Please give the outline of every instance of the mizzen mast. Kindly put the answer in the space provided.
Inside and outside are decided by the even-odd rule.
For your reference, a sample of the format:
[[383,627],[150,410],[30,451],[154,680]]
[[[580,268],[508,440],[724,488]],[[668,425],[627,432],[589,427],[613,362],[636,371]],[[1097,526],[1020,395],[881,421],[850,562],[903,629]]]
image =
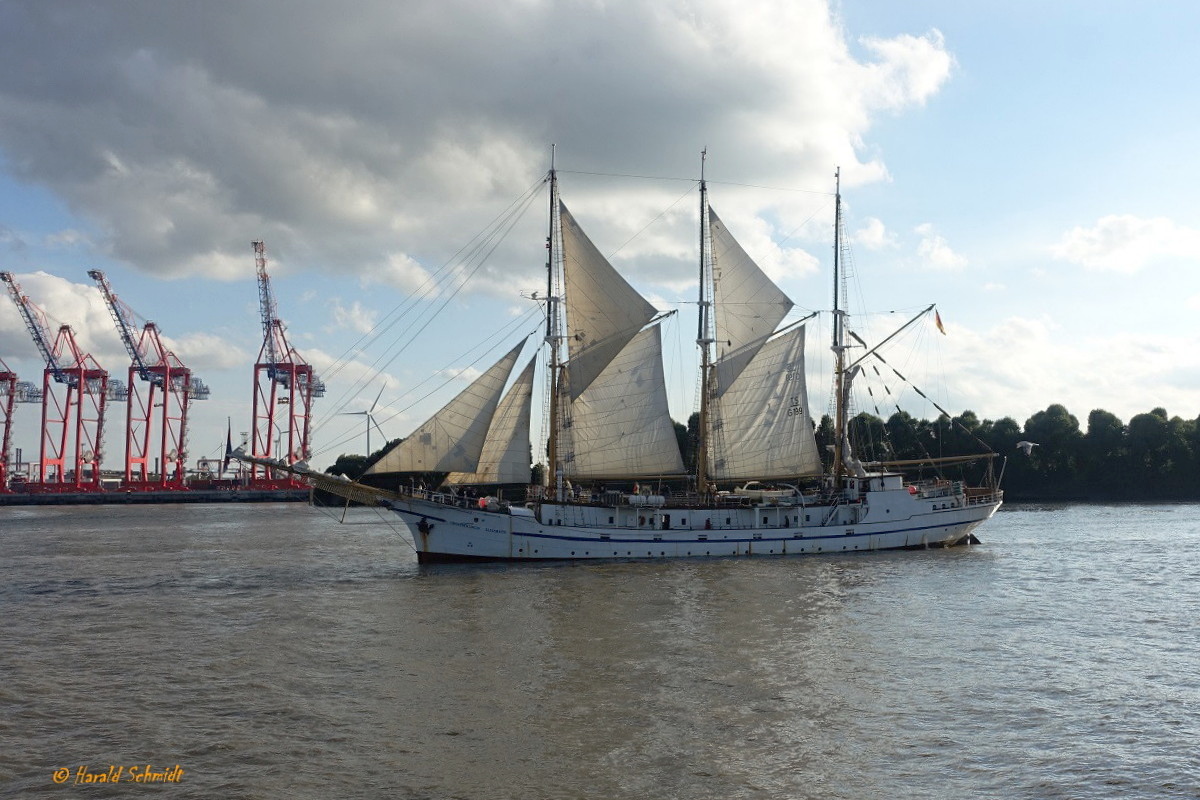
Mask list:
[[833,300],[832,310],[833,318],[833,328],[832,350],[835,356],[835,429],[834,460],[832,474],[835,485],[839,484],[845,468],[845,457],[844,446],[847,424],[847,385],[845,363],[845,351],[844,310],[840,308],[839,288],[842,280],[840,259],[842,230],[840,184],[840,166],[835,173],[835,222]]
[[708,479],[708,457],[709,393],[711,369],[711,345],[714,340],[711,315],[712,307],[712,259],[707,190],[704,172],[707,149],[701,152],[700,209],[699,309],[697,343],[701,350],[700,395],[700,405],[697,429],[696,464],[696,491],[701,494],[706,492]]

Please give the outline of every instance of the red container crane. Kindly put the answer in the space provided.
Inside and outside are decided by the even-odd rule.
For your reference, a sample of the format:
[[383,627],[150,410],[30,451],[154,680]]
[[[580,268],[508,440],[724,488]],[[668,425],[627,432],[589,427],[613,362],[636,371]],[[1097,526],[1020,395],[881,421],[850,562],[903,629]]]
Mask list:
[[101,473],[103,426],[107,399],[125,399],[125,386],[119,381],[109,381],[108,372],[100,367],[91,355],[80,352],[70,325],[61,325],[52,341],[44,312],[22,293],[13,275],[8,272],[0,272],[0,280],[4,283],[46,365],[43,379],[41,441],[38,479],[27,484],[26,488],[32,492],[84,492],[101,490]]
[[17,374],[13,371],[0,358],[0,493],[11,493],[9,468],[10,464],[12,425],[15,404],[41,402],[43,393],[27,381],[19,381]]
[[[186,489],[187,421],[189,401],[207,399],[210,389],[163,344],[156,323],[147,320],[139,336],[134,321],[136,313],[114,293],[104,273],[94,269],[87,273],[95,282],[110,312],[122,342],[130,356],[124,479],[124,488],[135,490]],[[151,463],[152,457],[159,466]]]
[[[262,459],[276,459],[291,464],[311,457],[310,431],[312,400],[325,394],[325,386],[316,375],[312,367],[288,342],[285,325],[279,317],[268,274],[264,242],[255,240],[252,244],[255,256],[264,339],[255,367],[255,386],[253,404],[254,423],[251,441],[251,456]],[[260,487],[282,488],[301,485],[289,474],[280,474],[254,463],[251,474],[251,484]]]

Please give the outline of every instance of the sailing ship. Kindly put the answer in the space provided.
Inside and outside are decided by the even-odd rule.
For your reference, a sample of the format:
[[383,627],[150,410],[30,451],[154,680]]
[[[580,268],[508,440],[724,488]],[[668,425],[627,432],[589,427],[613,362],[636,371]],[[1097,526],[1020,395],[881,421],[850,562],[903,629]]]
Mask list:
[[[850,329],[838,297],[842,220],[839,174],[835,210],[833,341],[835,416],[832,469],[824,470],[805,384],[805,320],[779,328],[794,304],[738,243],[710,205],[702,169],[700,184],[700,394],[695,468],[686,470],[668,408],[658,312],[607,262],[559,197],[557,174],[551,169],[546,299],[547,474],[542,484],[530,484],[530,434],[536,355],[509,384],[525,343],[519,344],[421,426],[382,455],[358,483],[316,473],[299,464],[287,469],[306,475],[316,487],[353,500],[386,506],[409,528],[419,561],[637,559],[810,554],[950,546],[975,541],[972,531],[996,512],[1003,496],[990,465],[982,486],[941,479],[910,480],[884,462],[864,463],[854,455],[847,418],[853,381],[877,347],[851,358],[851,345],[866,348]],[[520,499],[477,493],[472,487],[528,484]]]

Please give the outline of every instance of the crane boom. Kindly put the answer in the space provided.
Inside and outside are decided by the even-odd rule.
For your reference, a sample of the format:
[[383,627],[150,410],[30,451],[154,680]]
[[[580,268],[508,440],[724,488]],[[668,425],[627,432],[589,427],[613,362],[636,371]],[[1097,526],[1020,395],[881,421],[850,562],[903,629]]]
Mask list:
[[[59,492],[66,491],[101,491],[102,443],[107,399],[121,399],[127,389],[118,381],[110,381],[108,372],[101,367],[90,354],[80,350],[70,325],[61,324],[52,343],[45,314],[22,293],[12,273],[0,271],[0,281],[4,282],[46,364],[41,393],[42,415],[40,459],[38,463],[38,480],[28,484],[31,491]],[[56,383],[66,388],[55,391]]]
[[266,268],[265,245],[264,241],[253,241],[252,245],[255,254],[256,270],[259,293],[261,318],[264,332],[264,341],[266,348],[267,362],[273,365],[277,363],[280,355],[274,333],[276,327],[283,327],[279,321],[276,302],[271,289],[269,276]]
[[135,328],[128,306],[121,302],[113,291],[104,273],[100,270],[92,269],[87,273],[96,283],[103,297],[116,326],[120,338],[137,369],[140,378],[144,381],[151,381],[161,385],[162,377],[152,375],[141,350],[138,346],[133,332]]
[[11,272],[3,271],[0,275],[0,280],[7,284],[8,293],[17,307],[34,342],[47,366],[52,371],[55,382],[70,384],[74,376],[67,374],[63,369],[54,351],[48,326],[44,312],[22,293],[19,285]]

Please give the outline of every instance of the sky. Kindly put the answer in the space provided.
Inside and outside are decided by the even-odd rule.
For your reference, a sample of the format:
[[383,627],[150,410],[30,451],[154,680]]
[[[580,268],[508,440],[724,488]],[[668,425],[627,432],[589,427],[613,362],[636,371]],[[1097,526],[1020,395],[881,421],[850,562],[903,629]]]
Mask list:
[[[364,450],[368,407],[389,439],[405,435],[539,323],[533,292],[545,293],[546,175],[553,157],[563,198],[603,254],[669,318],[663,329],[672,414],[682,421],[695,407],[698,181],[703,149],[711,202],[734,235],[797,304],[792,319],[831,306],[834,172],[840,168],[854,327],[873,343],[934,302],[947,334],[923,319],[884,352],[888,362],[949,411],[1024,420],[1057,402],[1082,421],[1097,407],[1127,419],[1160,406],[1185,419],[1200,416],[1200,338],[1192,321],[1200,308],[1200,161],[1191,156],[1200,108],[1192,99],[1200,68],[1200,6],[1190,2],[891,2],[887,0],[661,0],[358,2],[61,3],[0,0],[0,264],[54,325],[67,324],[97,361],[123,380],[129,363],[88,269],[100,269],[141,322],[154,320],[177,355],[213,389],[210,399],[192,404],[188,460],[221,454],[228,419],[236,438],[250,429],[253,367],[262,339],[252,240],[265,240],[272,288],[292,343],[326,381],[327,393],[315,403],[314,464]],[[0,357],[25,380],[40,384],[43,365],[12,301],[0,298]],[[828,406],[828,313],[815,317],[809,339],[809,393],[815,414]],[[859,408],[887,417],[897,403],[920,418],[938,413],[897,380],[859,399]],[[15,413],[14,442],[28,461],[37,448],[37,406],[23,405]],[[119,469],[123,450],[123,414],[109,414],[104,466]]]

